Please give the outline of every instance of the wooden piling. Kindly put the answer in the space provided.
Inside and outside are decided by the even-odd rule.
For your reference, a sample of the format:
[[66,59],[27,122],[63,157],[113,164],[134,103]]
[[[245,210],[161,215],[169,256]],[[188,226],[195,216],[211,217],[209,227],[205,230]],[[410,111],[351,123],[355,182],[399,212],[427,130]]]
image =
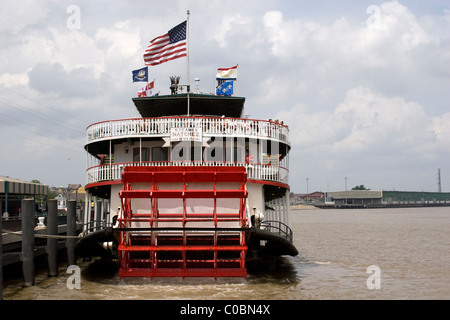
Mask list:
[[97,201],[96,205],[95,220],[95,231],[97,231],[101,230],[101,222],[102,208],[101,201]]
[[22,259],[23,281],[22,283],[23,287],[34,286],[35,284],[35,277],[34,270],[35,272],[34,261],[34,252],[35,242],[34,235],[35,221],[34,200],[30,199],[22,200]]
[[[54,238],[48,238],[47,241],[48,268],[48,276],[58,276],[58,263],[57,259],[58,249],[58,239]],[[58,235],[57,208],[57,200],[53,199],[54,200],[48,200],[48,205],[47,228],[47,235]]]
[[3,300],[3,258],[2,239],[2,210],[2,203],[0,200],[0,300]]
[[[76,225],[76,201],[70,200],[67,205],[67,235],[70,236],[77,236]],[[76,239],[70,238],[68,238],[66,243],[67,249],[68,265],[76,265],[75,249]]]

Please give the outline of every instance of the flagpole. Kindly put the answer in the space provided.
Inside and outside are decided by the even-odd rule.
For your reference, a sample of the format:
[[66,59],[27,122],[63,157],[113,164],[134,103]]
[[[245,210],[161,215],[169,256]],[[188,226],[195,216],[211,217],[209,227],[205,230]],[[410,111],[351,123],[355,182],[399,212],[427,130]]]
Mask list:
[[237,93],[233,93],[236,95],[234,96],[238,96],[237,92],[239,88],[238,81],[239,76],[238,78],[238,72],[239,68],[237,63],[236,68],[237,66],[236,71],[236,81],[237,87],[235,92]]
[[190,116],[190,78],[189,59],[189,20],[190,10],[187,10],[187,115]]
[[149,75],[147,71],[147,84],[145,88],[146,91],[145,92],[147,97],[148,86],[149,82]]

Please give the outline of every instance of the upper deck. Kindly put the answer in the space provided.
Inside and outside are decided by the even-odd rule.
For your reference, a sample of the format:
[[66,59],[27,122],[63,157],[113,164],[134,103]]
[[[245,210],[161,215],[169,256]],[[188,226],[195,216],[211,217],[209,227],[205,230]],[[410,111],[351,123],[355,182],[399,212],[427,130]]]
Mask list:
[[201,131],[203,137],[236,137],[274,140],[289,146],[289,131],[287,126],[273,121],[247,119],[242,117],[244,108],[245,98],[241,97],[198,94],[191,93],[188,100],[187,94],[178,94],[137,98],[132,99],[142,118],[126,119],[99,122],[91,125],[87,129],[87,139],[86,150],[89,145],[89,152],[108,153],[109,140],[151,138],[166,137],[170,135],[173,128],[187,129],[185,128],[195,128]]
[[170,136],[172,128],[196,128],[200,129],[204,137],[222,136],[227,137],[236,137],[262,139],[269,139],[289,145],[289,132],[288,127],[279,123],[272,121],[235,118],[196,116],[189,117],[187,116],[180,116],[176,117],[141,118],[114,120],[99,122],[91,125],[86,129],[87,139],[86,149],[89,144],[89,150],[93,151],[92,147],[102,149],[101,145],[104,145],[103,150],[107,152],[108,146],[108,141],[112,139],[128,139],[150,137],[158,138]]
[[[278,121],[259,120],[242,118],[245,98],[233,97],[224,97],[195,94],[191,96],[190,105],[191,112],[187,112],[187,96],[182,94],[175,95],[132,99],[143,118],[137,118],[102,121],[88,126],[86,130],[87,139],[85,147],[86,151],[94,157],[94,165],[88,165],[87,174],[87,185],[111,181],[120,181],[121,174],[125,166],[193,166],[213,165],[218,166],[248,166],[249,179],[288,184],[288,155],[290,148],[288,127]],[[210,148],[212,143],[223,156],[206,156],[201,150],[199,158],[195,155],[178,160],[174,147],[181,141],[195,142],[201,148]],[[143,149],[156,147],[168,148],[164,159],[156,159],[150,156],[138,157],[123,148],[136,144],[132,150],[141,153]],[[255,161],[244,160],[245,149],[250,146]],[[100,161],[102,155],[111,155],[112,163]],[[224,144],[217,144],[220,140]]]

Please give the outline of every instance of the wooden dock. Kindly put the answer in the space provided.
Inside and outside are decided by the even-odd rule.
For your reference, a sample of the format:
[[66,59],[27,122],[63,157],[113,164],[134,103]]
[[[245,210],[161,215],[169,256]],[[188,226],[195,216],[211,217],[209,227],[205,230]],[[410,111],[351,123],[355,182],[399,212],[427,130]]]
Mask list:
[[35,284],[35,270],[34,266],[36,257],[47,256],[48,264],[48,276],[58,276],[57,254],[62,249],[67,249],[67,261],[68,265],[76,265],[75,250],[75,245],[82,225],[77,223],[76,218],[75,201],[69,201],[66,221],[58,221],[57,208],[57,200],[48,200],[48,213],[46,226],[36,223],[39,219],[35,216],[33,200],[22,200],[22,219],[0,220],[0,227],[2,231],[0,239],[0,301],[3,296],[3,266],[7,266],[16,263],[22,263],[23,278],[23,287],[32,286]]

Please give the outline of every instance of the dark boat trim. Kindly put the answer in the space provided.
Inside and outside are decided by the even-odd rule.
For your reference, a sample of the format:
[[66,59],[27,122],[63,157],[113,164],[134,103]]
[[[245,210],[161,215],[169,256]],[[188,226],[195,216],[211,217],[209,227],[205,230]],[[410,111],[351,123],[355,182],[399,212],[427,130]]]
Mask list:
[[[248,239],[249,251],[257,252],[257,255],[261,257],[274,256],[278,256],[287,255],[294,256],[298,255],[298,251],[292,242],[285,236],[262,229],[252,227],[248,233]],[[260,247],[260,240],[265,240],[267,241],[265,245]]]
[[[192,115],[201,115],[220,116],[224,115],[228,117],[233,117],[238,118],[242,117],[245,98],[232,96],[220,96],[200,94],[196,94],[190,93],[190,108],[189,113]],[[156,96],[132,99],[141,116],[145,118],[150,117],[163,117],[169,115],[180,115],[187,114],[187,94],[176,94],[174,95]],[[210,107],[214,105],[214,109]]]

